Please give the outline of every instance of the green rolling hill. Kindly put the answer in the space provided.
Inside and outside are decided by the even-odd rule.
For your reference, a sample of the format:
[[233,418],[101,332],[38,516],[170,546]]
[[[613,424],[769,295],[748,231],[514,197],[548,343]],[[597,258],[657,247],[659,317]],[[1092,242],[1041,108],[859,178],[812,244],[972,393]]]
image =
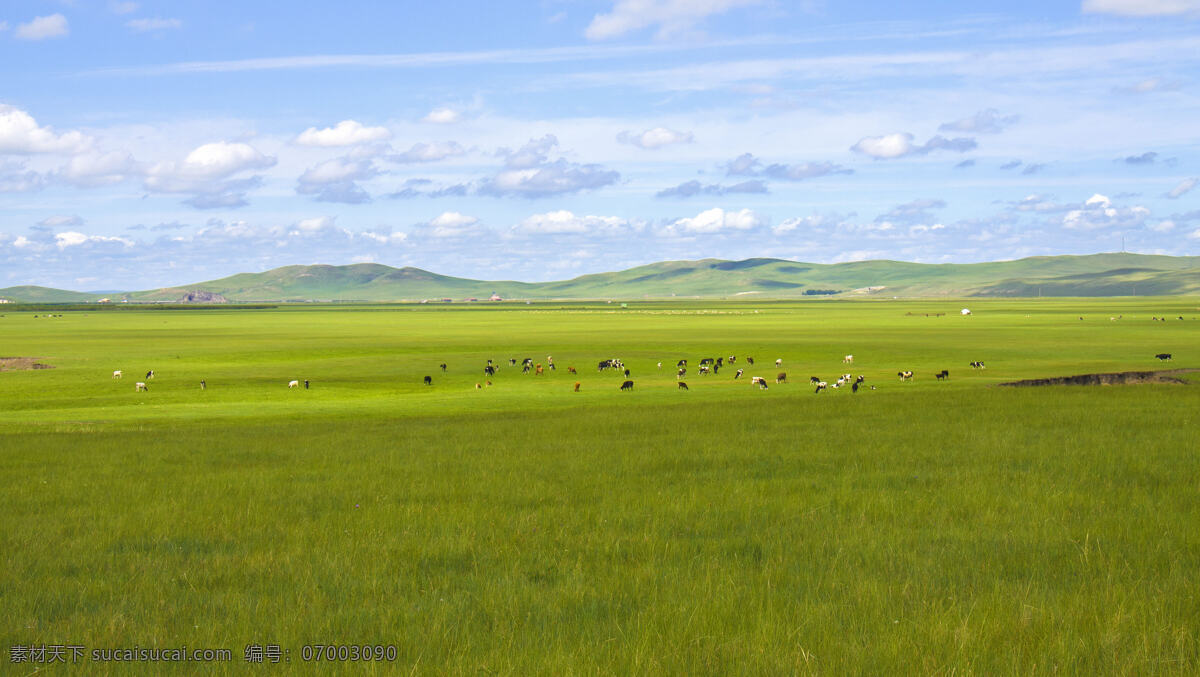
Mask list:
[[[596,299],[754,296],[784,298],[815,296],[986,297],[1200,295],[1200,258],[1112,253],[1081,256],[1033,257],[1019,260],[971,264],[925,264],[880,260],[834,264],[817,264],[765,258],[730,261],[714,259],[662,262],[614,272],[585,275],[568,280],[539,283],[476,280],[446,276],[411,267],[397,269],[379,264],[286,266],[261,273],[244,273],[216,280],[175,287],[111,295],[114,301],[127,298],[135,302],[178,302],[186,296],[199,301],[262,302],[313,301],[397,301],[487,299],[495,293],[506,299]],[[32,287],[14,287],[0,290],[0,297],[23,302],[67,302],[96,301],[100,295]]]

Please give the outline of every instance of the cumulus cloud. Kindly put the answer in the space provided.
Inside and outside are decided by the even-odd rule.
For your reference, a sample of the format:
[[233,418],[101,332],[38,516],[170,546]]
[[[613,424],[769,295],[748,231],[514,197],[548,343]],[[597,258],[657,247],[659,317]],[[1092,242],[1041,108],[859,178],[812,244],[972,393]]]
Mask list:
[[359,204],[371,201],[369,196],[356,182],[374,177],[378,173],[371,160],[342,157],[327,160],[307,170],[299,177],[296,192],[303,195],[313,195],[317,201]]
[[261,176],[231,180],[232,175],[245,171],[268,168],[276,164],[276,158],[267,156],[245,143],[215,142],[199,146],[188,154],[182,162],[171,161],[155,164],[145,172],[144,184],[148,191],[166,193],[192,193],[193,197],[183,202],[199,209],[229,208],[247,205],[244,192],[261,185]]
[[381,141],[391,137],[390,132],[384,127],[367,127],[354,120],[343,120],[333,127],[320,129],[311,127],[300,133],[295,140],[298,145],[324,147],[341,147]]
[[49,229],[68,227],[77,227],[83,225],[84,220],[77,215],[55,215],[46,218],[38,222],[38,226]]
[[16,29],[15,36],[20,39],[33,41],[66,36],[69,32],[67,19],[59,12],[48,16],[38,17],[27,23],[19,24]]
[[741,193],[748,194],[764,194],[769,192],[766,183],[760,180],[754,179],[726,186],[718,184],[703,184],[697,180],[691,180],[670,188],[665,189],[655,194],[657,198],[686,198],[701,195],[720,195]]
[[908,156],[927,154],[939,150],[958,152],[965,152],[977,148],[975,140],[967,137],[947,138],[937,135],[930,138],[925,144],[917,145],[913,143],[914,139],[913,135],[908,133],[896,133],[875,137],[863,137],[850,150],[878,159],[896,159]]
[[181,28],[182,24],[181,20],[172,18],[144,18],[131,20],[126,23],[126,26],[137,32],[148,32],[160,30],[177,29]]
[[619,174],[596,164],[582,164],[569,162],[562,158],[550,162],[548,156],[558,144],[557,137],[548,134],[539,139],[532,139],[518,150],[500,149],[497,154],[505,159],[505,168],[494,176],[484,181],[478,190],[482,194],[501,196],[519,196],[532,198],[566,194],[610,185],[619,179]]
[[1083,0],[1081,10],[1085,13],[1098,13],[1137,17],[1169,16],[1200,15],[1200,0]]
[[1112,228],[1135,228],[1143,225],[1150,213],[1148,209],[1142,206],[1126,207],[1115,207],[1107,196],[1095,194],[1079,208],[1070,210],[1063,216],[1062,225],[1066,229],[1088,231]]
[[669,224],[666,230],[670,234],[703,234],[733,231],[745,231],[754,229],[764,224],[763,218],[750,209],[743,209],[739,211],[727,211],[721,208],[714,208],[703,211],[694,217],[686,217],[678,219]]
[[77,131],[73,131],[57,134],[51,128],[40,126],[33,117],[26,112],[10,105],[0,104],[0,153],[32,154],[37,153],[53,153],[72,154],[87,151],[92,145],[94,140]]
[[771,229],[776,234],[790,233],[796,231],[812,231],[823,232],[844,222],[854,215],[841,216],[834,214],[816,214],[803,217],[793,217],[786,219]]
[[523,220],[512,229],[514,233],[529,235],[576,234],[602,234],[618,232],[628,227],[630,223],[625,219],[612,216],[576,215],[568,210],[559,210],[540,214],[535,214]]
[[585,31],[585,36],[590,40],[603,40],[615,38],[630,32],[653,26],[658,26],[657,36],[661,39],[689,32],[698,23],[709,16],[725,12],[736,7],[760,4],[761,0],[618,0],[609,13],[595,15]]
[[662,127],[656,127],[639,133],[623,131],[616,136],[619,142],[629,144],[644,149],[651,150],[674,144],[689,143],[693,142],[693,134],[689,132],[681,132]]
[[1191,191],[1200,183],[1200,179],[1196,178],[1188,178],[1183,180],[1172,189],[1165,196],[1171,199],[1176,199]]
[[1002,115],[995,109],[984,109],[969,117],[954,121],[945,123],[939,126],[939,131],[948,132],[977,133],[997,134],[1001,132],[1007,127],[1019,121],[1020,117],[1016,115]]
[[416,143],[407,151],[389,156],[389,160],[400,163],[416,163],[437,162],[452,157],[463,156],[467,152],[461,145],[453,141],[446,142]]
[[433,238],[453,238],[474,235],[480,231],[478,218],[453,211],[446,211],[426,223],[418,225],[423,235]]
[[405,181],[398,190],[386,195],[392,199],[408,199],[420,197],[436,198],[441,197],[462,197],[468,194],[470,186],[462,183],[433,187],[434,182],[430,179],[420,178],[412,178]]
[[452,124],[461,121],[461,114],[457,111],[451,108],[445,107],[440,107],[432,110],[420,120],[423,122],[437,124]]

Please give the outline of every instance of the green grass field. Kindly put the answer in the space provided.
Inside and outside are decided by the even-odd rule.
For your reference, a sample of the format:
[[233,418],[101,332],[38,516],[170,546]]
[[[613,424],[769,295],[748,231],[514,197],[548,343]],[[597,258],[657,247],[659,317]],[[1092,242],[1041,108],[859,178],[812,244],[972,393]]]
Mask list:
[[[156,646],[230,649],[231,663],[97,665],[86,660],[58,671],[224,674],[254,671],[242,661],[248,643],[286,648],[290,673],[347,668],[302,659],[306,644],[394,645],[396,661],[356,664],[366,674],[1196,674],[1200,669],[1200,374],[1184,374],[1190,385],[1001,388],[999,382],[1082,373],[1200,367],[1200,308],[1195,298],[1115,299],[630,303],[447,308],[380,306],[191,311],[7,312],[0,319],[0,355],[34,357],[55,369],[0,372],[0,672],[29,675],[37,665],[11,663],[10,646],[68,644],[94,649]],[[809,376],[832,380],[849,370],[877,390],[812,392]],[[695,375],[699,358],[732,355],[747,374]],[[596,372],[597,361],[616,356],[630,366],[636,389],[620,393],[621,374]],[[558,365],[543,376],[522,375],[509,357]],[[675,361],[689,358],[688,392],[676,390]],[[500,365],[491,387],[476,389],[488,358]],[[311,380],[312,390],[286,388],[291,379]],[[768,377],[769,391],[751,387],[752,375]],[[900,369],[916,371],[914,383],[899,383]],[[133,392],[150,368],[149,393]]]

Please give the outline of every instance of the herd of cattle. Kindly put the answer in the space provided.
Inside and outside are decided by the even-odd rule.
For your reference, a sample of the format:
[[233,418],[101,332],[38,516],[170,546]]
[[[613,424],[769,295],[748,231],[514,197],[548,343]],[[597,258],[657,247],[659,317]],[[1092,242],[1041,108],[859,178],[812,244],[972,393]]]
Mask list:
[[[827,388],[837,389],[848,386],[854,394],[863,386],[875,391],[876,385],[864,386],[866,377],[860,374],[856,377],[849,373],[844,373],[831,383],[817,376],[810,377],[809,383],[817,394],[825,392]],[[513,357],[508,360],[509,366],[515,368],[520,364],[521,374],[541,375],[557,369],[552,356],[547,356],[545,365],[535,362],[533,358],[526,358],[520,361]],[[612,358],[599,361],[596,368],[600,374],[614,369],[625,376],[619,387],[620,391],[633,390],[634,382],[631,378],[631,371],[620,358]],[[696,369],[697,376],[717,375],[722,368],[730,368],[737,363],[738,358],[732,355],[727,358],[721,357],[700,359]],[[688,373],[689,361],[685,358],[676,362],[677,389],[686,391],[690,388],[685,380]],[[489,358],[483,369],[484,382],[475,384],[476,390],[492,386],[491,378],[498,374],[497,364]],[[154,378],[155,371],[146,371],[145,380],[135,382],[135,392],[149,392],[147,382]],[[750,384],[761,390],[767,390],[769,386],[766,378],[761,376],[750,376]],[[305,390],[310,389],[310,379],[287,381],[288,389],[298,389],[302,383]],[[901,382],[911,382],[914,378],[914,371],[902,370],[896,373]],[[937,381],[950,380],[949,370],[943,369],[933,375]],[[774,380],[776,385],[788,383],[787,372],[779,371]],[[973,369],[987,369],[984,361],[971,361],[968,365]],[[1160,361],[1173,360],[1171,353],[1160,353],[1153,356]],[[422,380],[424,386],[433,386],[433,376],[425,375]],[[744,368],[736,368],[733,379],[738,381],[744,374]],[[854,364],[854,355],[843,356],[842,364]],[[112,379],[123,379],[123,370],[112,371]],[[753,357],[744,357],[744,363],[749,366],[756,364]],[[574,384],[574,392],[580,392],[582,383],[578,380]],[[579,374],[574,366],[568,366],[567,371],[574,375]],[[439,363],[439,368],[444,374],[447,370],[447,363]],[[781,357],[774,361],[776,368],[784,365]],[[206,380],[200,380],[199,385],[202,390],[207,388]],[[664,364],[658,361],[657,369],[661,370]]]

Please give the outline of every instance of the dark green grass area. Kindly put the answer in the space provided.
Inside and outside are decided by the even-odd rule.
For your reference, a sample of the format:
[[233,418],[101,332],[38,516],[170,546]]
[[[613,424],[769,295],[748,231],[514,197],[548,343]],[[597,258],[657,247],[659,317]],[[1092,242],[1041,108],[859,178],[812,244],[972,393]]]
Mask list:
[[[4,325],[4,339],[21,354],[55,359],[58,369],[0,374],[0,645],[74,643],[93,648],[181,645],[232,649],[233,664],[170,666],[166,671],[244,673],[243,647],[273,642],[291,650],[290,672],[304,671],[300,647],[315,643],[395,644],[397,662],[357,668],[375,674],[1195,674],[1200,668],[1200,422],[1197,384],[999,389],[993,384],[1018,378],[1146,367],[1160,343],[1186,368],[1199,325],[1149,322],[1149,307],[1089,308],[1082,323],[1076,307],[994,302],[970,318],[909,316],[948,305],[853,304],[674,307],[627,314],[600,309],[539,313],[282,312],[112,317],[88,323]],[[669,354],[698,358],[738,351],[768,363],[749,374],[774,376],[776,355],[797,382],[759,391],[727,374],[686,377],[693,389],[678,393]],[[560,369],[542,377],[522,376],[506,364],[491,389],[474,390],[484,355],[544,358],[551,348]],[[877,390],[812,394],[807,373],[835,376],[847,351]],[[123,360],[148,362],[161,372],[146,394],[108,376]],[[617,392],[622,376],[595,372],[596,359],[620,356],[634,367],[635,392]],[[314,390],[288,391],[290,374],[314,376]],[[901,365],[919,370],[917,382],[901,385],[893,374]],[[964,357],[989,360],[984,372],[954,365]],[[954,372],[948,384],[931,378],[942,362]],[[202,394],[193,382],[205,374],[212,385]]]

